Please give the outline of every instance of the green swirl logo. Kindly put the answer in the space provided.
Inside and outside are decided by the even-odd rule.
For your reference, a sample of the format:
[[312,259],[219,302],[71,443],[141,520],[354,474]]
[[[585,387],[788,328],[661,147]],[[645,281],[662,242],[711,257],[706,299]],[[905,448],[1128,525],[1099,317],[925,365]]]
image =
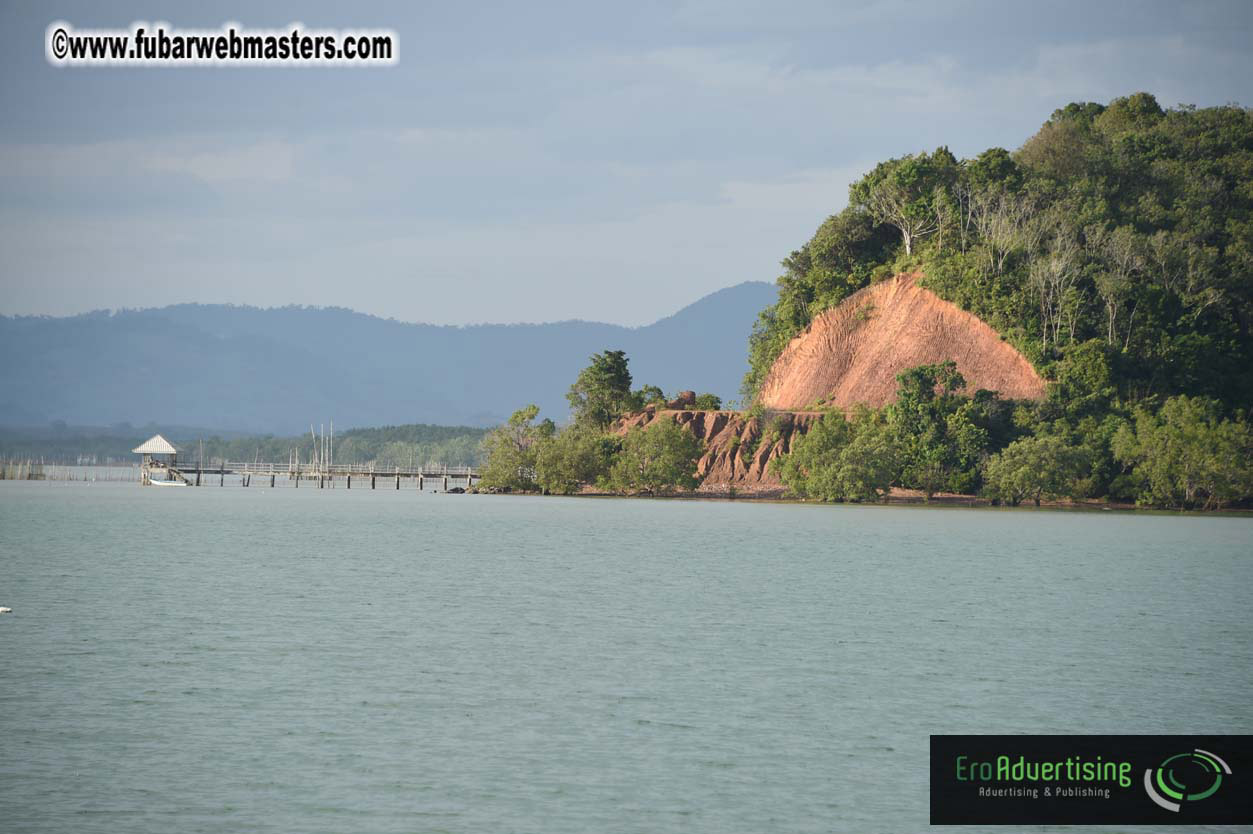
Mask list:
[[1169,757],[1156,767],[1145,769],[1144,784],[1149,797],[1158,805],[1173,812],[1180,812],[1183,803],[1200,801],[1214,795],[1222,785],[1224,774],[1231,775],[1231,769],[1219,756],[1204,750],[1196,749],[1191,752],[1177,754]]

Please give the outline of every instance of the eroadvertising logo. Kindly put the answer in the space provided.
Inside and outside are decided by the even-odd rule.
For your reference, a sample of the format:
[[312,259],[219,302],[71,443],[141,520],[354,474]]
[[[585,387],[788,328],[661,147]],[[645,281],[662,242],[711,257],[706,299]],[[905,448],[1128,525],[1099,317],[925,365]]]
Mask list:
[[1209,736],[1091,735],[1075,736],[931,735],[931,824],[1253,824],[1253,735]]
[[1214,795],[1222,785],[1224,774],[1231,776],[1232,771],[1225,761],[1213,753],[1197,748],[1190,752],[1176,754],[1167,758],[1156,768],[1144,770],[1144,787],[1150,798],[1161,807],[1174,812],[1180,812],[1183,803],[1201,801]]

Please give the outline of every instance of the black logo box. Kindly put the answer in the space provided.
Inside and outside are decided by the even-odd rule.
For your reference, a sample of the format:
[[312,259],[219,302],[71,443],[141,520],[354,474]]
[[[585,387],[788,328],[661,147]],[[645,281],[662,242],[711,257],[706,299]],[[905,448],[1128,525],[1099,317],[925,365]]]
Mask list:
[[[1115,824],[1253,824],[1253,735],[931,735],[930,740],[930,821],[932,825]],[[1169,757],[1199,750],[1211,752],[1229,766],[1231,773],[1222,772],[1220,788],[1204,800],[1178,802],[1178,812],[1157,805],[1145,788],[1145,770],[1154,771]],[[1001,755],[1016,763],[1020,755],[1028,762],[1062,762],[1074,756],[1085,762],[1130,762],[1130,785],[1125,787],[1116,781],[1059,778],[1048,781],[997,780],[996,765]],[[958,781],[957,757],[965,755],[967,764],[993,762],[992,781]],[[1034,789],[1038,796],[980,796],[980,788],[996,790],[1020,788]],[[1078,795],[1097,789],[1096,796],[1066,795],[1073,787]]]

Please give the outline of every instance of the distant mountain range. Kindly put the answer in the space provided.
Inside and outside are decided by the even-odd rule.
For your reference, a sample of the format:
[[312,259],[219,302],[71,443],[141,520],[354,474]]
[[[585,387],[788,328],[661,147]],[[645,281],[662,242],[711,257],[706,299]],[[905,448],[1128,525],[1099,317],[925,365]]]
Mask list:
[[746,282],[714,293],[653,324],[636,329],[579,320],[535,325],[436,326],[387,320],[339,308],[259,308],[190,304],[147,310],[92,313],[69,317],[0,317],[0,425],[33,426],[59,420],[78,425],[178,424],[239,431],[294,433],[333,418],[337,428],[411,423],[493,425],[532,401],[559,423],[568,414],[565,392],[591,354],[606,349],[626,350],[636,386],[652,383],[671,393],[684,388],[735,398],[746,367],[747,339],[757,313],[775,299],[775,287],[763,282]]

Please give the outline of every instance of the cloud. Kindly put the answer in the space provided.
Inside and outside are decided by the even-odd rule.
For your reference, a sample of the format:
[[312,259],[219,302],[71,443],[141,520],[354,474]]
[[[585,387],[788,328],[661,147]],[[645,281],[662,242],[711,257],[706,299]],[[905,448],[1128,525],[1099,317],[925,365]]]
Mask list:
[[185,175],[208,184],[221,184],[235,181],[278,182],[291,179],[296,171],[297,147],[290,142],[271,140],[241,143],[239,137],[225,135],[218,137],[185,136],[164,140],[133,140],[81,143],[0,145],[0,177],[87,178],[107,178],[148,174],[167,175]]
[[643,62],[661,70],[666,83],[690,83],[738,94],[803,96],[818,93],[824,93],[860,99],[885,94],[921,98],[943,86],[953,78],[958,62],[949,56],[935,56],[913,61],[897,58],[871,64],[839,64],[815,67],[791,63],[768,54],[750,57],[742,51],[725,48],[683,47],[650,52],[643,57]]
[[799,20],[808,28],[840,31],[874,24],[885,25],[919,25],[937,18],[959,16],[971,3],[967,0],[957,0],[947,3],[937,3],[932,0],[847,0],[837,3],[821,0],[685,0],[677,7],[676,18],[682,22],[722,29],[750,29],[754,31],[779,32],[794,31]]
[[295,173],[297,152],[295,146],[288,142],[270,140],[241,147],[194,151],[184,149],[153,153],[144,160],[144,167],[156,173],[184,174],[210,184],[226,183],[234,181],[279,182],[291,179]]
[[142,167],[138,164],[147,143],[140,141],[100,142],[56,144],[12,144],[0,145],[0,177],[73,178],[88,178],[110,176],[116,173],[130,173]]

